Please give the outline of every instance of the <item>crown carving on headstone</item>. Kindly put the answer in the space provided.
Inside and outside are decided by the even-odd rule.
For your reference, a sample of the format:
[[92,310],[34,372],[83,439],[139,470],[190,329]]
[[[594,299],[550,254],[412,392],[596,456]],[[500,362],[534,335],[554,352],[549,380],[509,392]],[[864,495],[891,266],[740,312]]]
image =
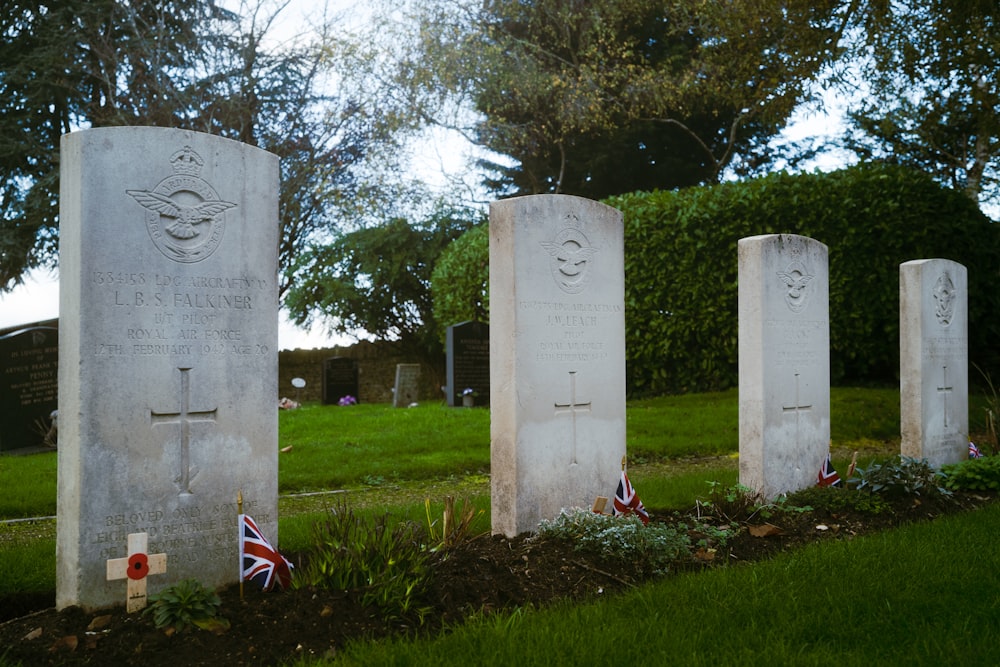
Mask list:
[[170,161],[173,169],[175,173],[180,175],[199,176],[201,170],[204,163],[201,157],[190,148],[190,146],[186,146],[171,156]]

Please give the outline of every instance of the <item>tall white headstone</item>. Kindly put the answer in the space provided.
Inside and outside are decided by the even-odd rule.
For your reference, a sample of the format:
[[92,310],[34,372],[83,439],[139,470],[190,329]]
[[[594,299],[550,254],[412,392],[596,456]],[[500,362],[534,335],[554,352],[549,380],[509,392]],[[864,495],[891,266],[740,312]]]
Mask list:
[[278,159],[260,149],[206,134],[166,128],[118,127],[82,131],[63,136],[61,151],[60,254],[60,445],[58,466],[57,607],[105,608],[123,602],[120,582],[106,580],[106,561],[127,555],[129,533],[147,533],[149,552],[167,554],[169,570],[150,581],[151,592],[191,577],[212,588],[239,580],[236,493],[242,488],[246,510],[272,540],[277,537],[277,333]]
[[624,243],[622,213],[592,200],[562,195],[540,195],[495,201],[490,208],[490,346],[492,531],[510,536],[535,530],[540,520],[554,518],[564,506],[590,507],[596,496],[613,496],[621,471],[620,463],[625,451]]
[[968,344],[967,271],[965,266],[947,259],[928,259],[907,262],[900,265],[900,342],[901,454],[918,459],[926,459],[934,467],[960,461],[968,456]]
[[818,241],[798,235],[764,235],[741,239],[738,244],[739,398],[740,482],[770,498],[814,484],[830,445],[830,386],[827,246]]

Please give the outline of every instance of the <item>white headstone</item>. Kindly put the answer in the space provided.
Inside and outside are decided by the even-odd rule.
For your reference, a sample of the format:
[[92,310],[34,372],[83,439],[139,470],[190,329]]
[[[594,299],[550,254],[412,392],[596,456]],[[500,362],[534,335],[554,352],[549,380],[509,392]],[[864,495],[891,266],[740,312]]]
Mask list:
[[906,262],[900,265],[900,344],[901,454],[918,459],[926,459],[934,467],[960,461],[968,456],[968,347],[967,270],[963,265],[947,259],[929,259]]
[[830,386],[827,246],[810,238],[796,235],[764,235],[741,239],[738,244],[739,398],[740,483],[764,494],[769,498],[814,484],[830,444],[829,393]]
[[419,396],[420,364],[408,363],[403,364],[397,364],[393,392],[393,407],[407,407],[416,402]]
[[490,346],[492,531],[510,536],[535,530],[540,520],[554,518],[563,507],[590,507],[596,496],[612,497],[621,473],[621,460],[625,452],[624,247],[622,213],[601,203],[565,195],[541,195],[496,201],[490,207]]
[[106,561],[128,555],[128,534],[148,533],[149,551],[169,556],[169,572],[150,581],[151,588],[163,588],[190,577],[212,588],[239,581],[236,493],[242,488],[247,510],[273,540],[277,532],[277,333],[278,159],[260,149],[206,134],[166,128],[120,127],[87,130],[63,136],[61,152],[60,265],[60,447],[58,464],[57,607],[102,608],[122,603],[120,585],[106,580]]

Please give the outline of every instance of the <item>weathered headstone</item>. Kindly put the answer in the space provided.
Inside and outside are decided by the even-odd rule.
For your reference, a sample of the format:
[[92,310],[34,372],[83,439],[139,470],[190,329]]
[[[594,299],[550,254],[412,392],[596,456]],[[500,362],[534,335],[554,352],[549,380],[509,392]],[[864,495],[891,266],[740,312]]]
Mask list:
[[935,468],[967,458],[968,449],[968,283],[966,266],[941,258],[906,262],[900,265],[900,338],[901,454],[918,459],[926,459]]
[[406,407],[417,401],[419,394],[420,364],[406,363],[408,364],[397,364],[393,394],[393,407]]
[[48,325],[36,325],[17,329],[0,336],[0,452],[54,444],[49,436],[52,412],[57,409],[58,389],[58,328]]
[[573,196],[539,195],[496,201],[490,207],[490,339],[492,532],[512,536],[536,529],[540,520],[554,518],[563,507],[589,507],[595,496],[612,496],[619,479],[625,447],[624,242],[622,213],[603,204]]
[[358,365],[355,359],[344,357],[332,357],[325,360],[324,365],[323,404],[336,404],[345,396],[352,396],[356,401],[359,397],[358,392]]
[[446,328],[446,381],[447,405],[453,407],[463,405],[466,391],[471,390],[475,405],[489,405],[490,388],[489,381],[489,325],[481,322],[467,321]]
[[166,128],[122,127],[85,130],[64,136],[61,148],[59,429],[57,553],[57,607],[102,608],[122,603],[120,585],[106,580],[106,561],[127,556],[127,535],[148,533],[149,551],[168,555],[170,571],[150,581],[150,587],[163,588],[190,577],[211,588],[239,581],[236,492],[241,488],[250,510],[274,540],[277,530],[277,329],[278,159],[260,149],[206,134]]
[[738,244],[739,460],[739,482],[770,498],[814,484],[830,447],[829,291],[828,248],[817,240],[797,235],[764,235],[741,239]]

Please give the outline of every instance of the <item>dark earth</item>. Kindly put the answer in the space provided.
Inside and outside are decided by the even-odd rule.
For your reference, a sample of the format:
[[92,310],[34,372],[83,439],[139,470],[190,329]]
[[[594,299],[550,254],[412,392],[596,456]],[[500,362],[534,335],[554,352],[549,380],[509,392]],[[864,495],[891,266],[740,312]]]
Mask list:
[[[435,563],[432,591],[424,602],[433,610],[420,625],[413,621],[384,622],[376,611],[359,606],[356,596],[346,592],[302,590],[263,592],[247,588],[243,602],[237,586],[221,592],[221,615],[231,623],[229,629],[218,634],[197,628],[175,633],[156,628],[149,616],[126,614],[122,608],[90,614],[75,608],[58,612],[53,609],[54,595],[0,600],[0,664],[49,665],[277,665],[304,656],[332,656],[351,639],[405,635],[428,635],[458,624],[471,614],[493,613],[518,607],[543,607],[562,598],[583,601],[616,595],[648,578],[629,561],[604,559],[574,550],[573,545],[562,541],[478,535],[440,553]],[[973,510],[995,500],[991,494],[957,494],[950,499],[932,501],[925,497],[905,497],[890,501],[891,510],[872,515],[851,510],[794,512],[787,510],[738,520],[739,533],[722,544],[696,548],[674,571],[693,571],[751,563],[812,542],[850,539],[911,522],[933,520],[945,514]],[[696,509],[701,520],[713,525],[729,525],[732,515],[714,516],[703,506],[686,513],[649,508],[654,521],[691,522]],[[301,568],[302,554],[285,554]]]

